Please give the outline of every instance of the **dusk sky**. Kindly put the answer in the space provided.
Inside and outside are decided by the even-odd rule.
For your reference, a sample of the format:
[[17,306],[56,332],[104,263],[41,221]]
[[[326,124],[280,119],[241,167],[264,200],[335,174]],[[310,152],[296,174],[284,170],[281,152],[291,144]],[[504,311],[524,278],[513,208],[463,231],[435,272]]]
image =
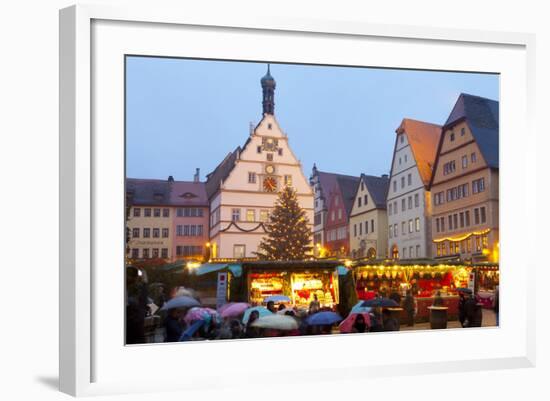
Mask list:
[[[282,129],[287,133],[292,150],[301,161],[305,174],[309,177],[314,161],[319,170],[357,176],[361,173],[376,175],[389,173],[396,129],[404,117],[439,124],[444,123],[461,92],[499,100],[499,75],[300,65],[271,64],[271,73],[276,81],[275,100],[275,115]],[[249,135],[250,122],[257,124],[262,116],[262,94],[260,79],[266,73],[267,65],[263,63],[212,61],[140,57],[127,57],[126,109],[127,115],[127,177],[166,179],[170,174],[177,180],[192,180],[195,168],[200,167],[202,181],[235,147],[243,145]]]

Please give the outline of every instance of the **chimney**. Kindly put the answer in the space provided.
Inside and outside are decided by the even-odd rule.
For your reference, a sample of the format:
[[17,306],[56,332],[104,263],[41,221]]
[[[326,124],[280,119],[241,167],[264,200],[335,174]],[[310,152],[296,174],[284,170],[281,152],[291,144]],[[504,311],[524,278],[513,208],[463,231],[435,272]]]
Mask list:
[[194,182],[200,182],[200,169],[198,168],[196,168],[196,171],[194,177]]
[[172,175],[171,174],[168,178],[168,182],[174,182],[174,179]]

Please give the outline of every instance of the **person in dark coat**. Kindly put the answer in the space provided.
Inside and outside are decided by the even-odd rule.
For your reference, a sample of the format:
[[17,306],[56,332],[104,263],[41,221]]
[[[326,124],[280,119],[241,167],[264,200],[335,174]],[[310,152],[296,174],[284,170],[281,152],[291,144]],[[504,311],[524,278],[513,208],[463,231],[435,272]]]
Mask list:
[[383,312],[383,331],[399,331],[399,323],[397,319],[391,315],[391,313],[388,309],[384,309]]
[[407,290],[406,296],[404,300],[403,307],[405,309],[407,316],[407,326],[414,326],[415,303],[415,302],[411,289]]
[[133,266],[128,266],[126,270],[126,344],[140,344],[145,343],[145,319],[148,309],[147,302],[148,298],[147,285],[141,278],[139,269]]
[[401,296],[398,291],[397,288],[394,287],[391,292],[389,296],[389,299],[391,299],[395,301],[400,307],[401,305]]
[[498,284],[495,288],[495,292],[493,304],[493,309],[495,313],[496,317],[496,325],[499,326],[499,288]]
[[466,311],[465,307],[466,301],[466,294],[460,290],[459,295],[459,301],[458,310],[459,320],[461,324],[462,327],[465,327],[466,315]]
[[370,313],[370,319],[371,325],[369,331],[372,332],[379,332],[383,331],[382,318],[378,309],[379,308],[373,308],[371,312]]
[[441,295],[441,292],[438,290],[435,295],[434,297],[433,306],[444,306],[445,303]]
[[181,314],[180,310],[176,309],[170,309],[166,318],[164,322],[165,330],[165,342],[178,342],[185,329],[184,325],[181,321]]
[[365,321],[364,316],[361,314],[357,314],[354,323],[352,327],[352,332],[355,333],[363,333],[367,331],[367,325]]
[[260,337],[261,333],[259,328],[255,327],[252,326],[252,324],[255,320],[259,319],[259,313],[257,310],[253,310],[250,314],[249,318],[246,324],[245,335],[246,338],[255,338]]
[[465,313],[465,321],[463,327],[481,327],[482,323],[482,310],[481,305],[477,303],[475,297],[470,294],[466,298],[464,305]]

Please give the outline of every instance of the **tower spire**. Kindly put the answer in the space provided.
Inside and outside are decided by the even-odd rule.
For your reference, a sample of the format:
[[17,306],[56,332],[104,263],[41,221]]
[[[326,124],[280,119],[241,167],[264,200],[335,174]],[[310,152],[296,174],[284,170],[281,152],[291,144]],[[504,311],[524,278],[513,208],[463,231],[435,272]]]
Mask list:
[[263,99],[262,103],[263,109],[263,114],[269,114],[274,115],[274,91],[276,86],[276,82],[270,73],[270,65],[268,62],[267,68],[267,72],[265,76],[261,78],[261,83],[263,95]]

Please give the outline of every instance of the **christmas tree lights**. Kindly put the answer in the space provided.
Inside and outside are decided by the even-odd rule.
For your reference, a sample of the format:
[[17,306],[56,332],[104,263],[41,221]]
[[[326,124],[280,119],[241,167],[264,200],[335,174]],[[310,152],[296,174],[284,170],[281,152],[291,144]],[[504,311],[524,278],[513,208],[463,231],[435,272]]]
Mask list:
[[308,225],[308,220],[304,209],[300,207],[295,190],[291,186],[287,186],[282,189],[276,202],[275,207],[270,217],[270,221],[266,224],[267,236],[263,238],[259,246],[259,250],[256,254],[261,260],[304,260],[312,248],[310,245],[311,239],[311,231]]

